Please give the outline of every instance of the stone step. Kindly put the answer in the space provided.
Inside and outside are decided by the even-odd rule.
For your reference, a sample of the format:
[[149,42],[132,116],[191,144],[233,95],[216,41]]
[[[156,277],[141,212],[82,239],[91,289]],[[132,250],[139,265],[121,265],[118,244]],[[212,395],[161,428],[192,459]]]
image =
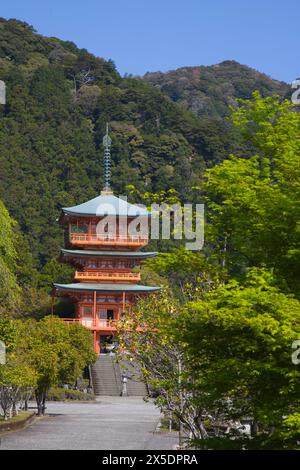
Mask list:
[[120,396],[122,389],[122,375],[124,374],[128,377],[127,384],[127,392],[129,396],[147,396],[147,389],[145,384],[141,377],[140,371],[138,366],[127,361],[125,359],[117,362],[115,356],[105,355],[100,355],[95,364],[92,365],[91,370],[91,376],[95,395],[100,395]]

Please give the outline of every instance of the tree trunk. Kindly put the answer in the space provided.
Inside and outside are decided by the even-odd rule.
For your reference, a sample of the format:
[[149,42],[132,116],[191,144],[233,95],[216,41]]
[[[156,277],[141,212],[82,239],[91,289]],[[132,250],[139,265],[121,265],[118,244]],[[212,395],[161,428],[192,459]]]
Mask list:
[[46,399],[46,393],[45,391],[43,395],[42,408],[42,414],[45,415],[46,405],[45,407]]
[[45,405],[46,399],[46,390],[44,389],[38,389],[35,394],[36,398],[37,406],[37,412],[38,416],[41,416],[45,414],[45,409],[46,409]]

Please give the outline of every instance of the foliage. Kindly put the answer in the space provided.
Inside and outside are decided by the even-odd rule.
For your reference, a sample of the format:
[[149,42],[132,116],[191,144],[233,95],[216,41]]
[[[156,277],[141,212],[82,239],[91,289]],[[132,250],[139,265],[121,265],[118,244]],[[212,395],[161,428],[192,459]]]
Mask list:
[[[6,315],[22,316],[34,314],[39,309],[41,310],[49,301],[42,300],[42,293],[37,289],[39,276],[36,269],[26,240],[22,234],[18,225],[14,219],[10,216],[2,201],[0,199],[0,229],[1,233],[0,248],[0,313]],[[41,283],[46,283],[45,276],[39,275],[42,279]]]
[[[296,447],[300,429],[296,426],[300,392],[299,385],[300,372],[292,362],[292,342],[300,336],[300,303],[291,296],[281,293],[272,284],[272,280],[268,272],[256,269],[249,271],[245,283],[241,285],[234,281],[219,287],[198,300],[188,304],[180,320],[180,340],[186,342],[187,353],[198,375],[201,392],[201,403],[211,415],[215,416],[214,420],[227,420],[241,421],[246,418],[259,426],[260,445],[266,447],[279,446],[278,440],[281,436],[280,446]],[[289,442],[285,442],[285,433],[289,426]]]
[[[180,319],[181,308],[167,287],[161,293],[153,296],[147,300],[140,300],[134,310],[123,317],[118,326],[118,334],[120,353],[124,355],[124,348],[130,360],[137,361],[142,367],[142,371],[155,399],[156,405],[165,413],[171,413],[184,427],[184,433],[190,434],[194,439],[206,437],[206,432],[201,417],[201,412],[196,399],[198,392],[195,386],[197,379],[189,361],[185,355],[182,341],[174,333],[174,322]],[[182,445],[185,437],[180,426],[180,438]]]
[[199,291],[204,292],[222,281],[225,277],[225,272],[220,269],[217,265],[213,265],[202,252],[194,251],[190,251],[181,247],[166,253],[160,253],[156,258],[152,259],[147,262],[147,267],[157,273],[167,278],[170,286],[173,288],[173,293],[178,295],[183,301],[187,301],[192,296]]
[[286,96],[290,93],[290,87],[285,83],[273,80],[266,75],[239,63],[235,61],[228,60],[216,65],[208,66],[185,67],[170,71],[165,73],[159,72],[146,73],[143,78],[146,82],[159,87],[168,96],[174,101],[201,117],[207,117],[219,119],[229,115],[230,111],[230,106],[238,99],[250,99],[253,92],[257,90],[265,97],[275,94]]
[[16,263],[17,255],[15,243],[14,226],[15,228],[16,223],[10,216],[2,201],[0,201],[0,231],[1,235],[0,240],[0,312],[3,311],[3,305],[9,311],[17,305],[18,301],[19,288],[15,272],[16,272]]
[[213,244],[214,256],[232,272],[241,272],[247,266],[266,266],[274,271],[279,283],[299,294],[299,278],[297,274],[297,266],[299,262],[299,212],[300,178],[298,161],[300,150],[300,114],[293,111],[291,103],[286,101],[282,103],[275,97],[264,99],[256,92],[251,102],[242,102],[242,106],[233,112],[233,121],[253,147],[252,155],[239,157],[234,155],[207,172],[207,180],[204,189],[209,211],[208,218],[209,224],[207,232]]
[[35,370],[24,362],[23,359],[13,353],[7,356],[6,365],[0,365],[0,404],[3,414],[5,420],[12,417],[13,415],[17,414],[17,403],[28,399],[28,394],[30,395],[32,390],[36,385],[36,378],[37,378]]
[[36,373],[32,367],[26,362],[25,358],[18,354],[17,350],[19,342],[20,327],[21,325],[19,321],[2,316],[0,319],[0,339],[5,343],[6,349],[6,356],[5,364],[0,364],[0,406],[5,420],[17,414],[17,404],[27,400],[36,384]]
[[93,393],[86,393],[80,390],[66,389],[59,387],[51,387],[49,391],[47,396],[48,400],[53,401],[69,401],[67,400],[74,401],[90,401],[95,400],[95,397]]
[[35,391],[39,414],[44,413],[46,396],[48,391],[51,386],[61,383],[68,383],[76,380],[80,375],[85,366],[95,361],[96,357],[93,351],[93,344],[90,332],[85,328],[78,324],[68,324],[56,317],[48,316],[36,323],[29,321],[22,323],[23,330],[22,341],[20,347],[21,353],[27,356],[29,363],[37,372],[37,386]]
[[[232,156],[206,172],[206,182],[201,191],[207,202],[206,247],[203,254],[186,252],[181,246],[148,262],[148,268],[165,277],[173,288],[172,294],[150,299],[138,305],[134,317],[125,319],[124,345],[144,366],[144,372],[158,391],[156,402],[164,411],[175,413],[185,431],[191,432],[187,444],[205,449],[299,449],[299,370],[292,360],[292,343],[300,337],[299,273],[297,269],[299,252],[299,173],[298,169],[300,116],[289,102],[281,102],[277,97],[263,98],[256,92],[251,101],[243,101],[238,109],[233,110],[233,123],[249,144],[247,153]],[[245,434],[244,424],[251,424],[250,434]],[[187,416],[192,417],[196,430],[191,428]],[[142,336],[139,336],[138,324],[142,326]],[[178,357],[182,368],[178,375]],[[182,288],[178,297],[178,285]]]
[[2,315],[1,317],[0,315],[0,340],[4,342],[6,347],[6,351],[8,352],[12,350],[15,346],[17,341],[17,329],[14,321],[10,318],[6,317]]
[[50,387],[63,383],[74,383],[77,378],[81,376],[85,367],[95,361],[96,356],[93,350],[93,343],[90,331],[78,324],[67,324],[56,317],[48,316],[39,321],[29,320],[0,320],[0,337],[8,344],[8,351],[6,364],[0,366],[0,404],[6,418],[12,415],[13,409],[17,410],[18,403],[22,406],[22,401],[27,401],[30,395],[34,392],[36,397],[39,414],[43,414],[45,410],[45,403]]
[[51,260],[47,262],[41,270],[38,282],[38,286],[43,289],[47,292],[53,287],[53,282],[71,282],[73,278],[74,274],[74,268],[66,264],[62,264],[55,259],[51,259]]

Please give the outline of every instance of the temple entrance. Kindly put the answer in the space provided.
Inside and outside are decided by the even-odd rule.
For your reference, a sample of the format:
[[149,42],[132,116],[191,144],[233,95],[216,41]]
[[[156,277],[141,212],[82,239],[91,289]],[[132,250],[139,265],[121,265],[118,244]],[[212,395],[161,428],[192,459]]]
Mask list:
[[113,347],[115,344],[114,338],[113,335],[100,335],[100,342],[99,340],[100,346],[100,354],[106,354],[112,351]]
[[113,320],[114,318],[114,310],[112,309],[100,308],[98,312],[98,316],[100,320]]
[[109,320],[113,320],[114,318],[114,310],[110,309],[108,309],[107,312],[107,319]]

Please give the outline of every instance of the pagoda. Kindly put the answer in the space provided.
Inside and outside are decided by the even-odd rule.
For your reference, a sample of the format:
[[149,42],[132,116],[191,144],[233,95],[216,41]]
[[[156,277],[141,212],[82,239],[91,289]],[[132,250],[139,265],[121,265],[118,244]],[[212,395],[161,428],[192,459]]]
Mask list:
[[107,127],[103,142],[105,150],[104,155],[104,174],[105,186],[100,196],[74,207],[62,208],[60,222],[65,228],[65,248],[61,249],[61,260],[71,264],[76,268],[73,284],[54,284],[53,295],[63,297],[68,297],[75,305],[75,318],[63,319],[67,321],[78,322],[87,328],[92,332],[94,340],[94,349],[96,353],[107,353],[114,345],[116,341],[116,322],[121,319],[126,309],[130,311],[138,297],[159,290],[159,287],[152,287],[139,284],[140,278],[140,272],[136,269],[144,260],[156,256],[155,252],[139,251],[148,244],[148,230],[144,230],[148,225],[150,214],[146,209],[129,203],[125,200],[114,196],[110,188],[110,150],[111,140],[109,136]]

